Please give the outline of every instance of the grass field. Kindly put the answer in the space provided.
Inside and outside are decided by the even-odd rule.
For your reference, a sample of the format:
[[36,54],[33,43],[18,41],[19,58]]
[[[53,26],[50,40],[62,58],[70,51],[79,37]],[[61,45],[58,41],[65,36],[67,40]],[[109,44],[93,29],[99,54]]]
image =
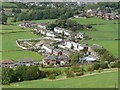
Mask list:
[[[55,21],[57,19],[45,19],[41,20],[33,20],[29,22],[31,22],[42,23],[40,22],[47,23],[51,23]],[[12,22],[13,23],[11,24],[17,25],[21,23],[22,22]],[[11,19],[7,20],[10,22],[12,21],[10,21]]]
[[0,2],[0,6],[7,7],[16,7],[18,6],[14,3],[6,2]]
[[27,87],[32,88],[115,88],[115,83],[117,87],[118,85],[118,72],[116,71],[114,72],[108,72],[95,75],[88,76],[82,77],[75,77],[66,79],[60,80],[51,81],[47,79],[43,79],[30,81],[26,81],[17,83],[14,83],[9,86],[4,86],[2,87],[13,88],[29,88]]
[[5,59],[12,59],[16,61],[19,61],[20,59],[31,58],[35,61],[41,61],[43,57],[41,56],[43,55],[40,55],[37,53],[29,51],[14,51],[12,52],[4,52],[2,53],[2,57],[3,61]]
[[87,35],[93,39],[91,40],[80,41],[82,42],[80,43],[86,43],[91,45],[94,44],[98,44],[104,47],[113,55],[118,56],[118,40],[114,40],[117,38],[118,38],[118,25],[120,24],[113,24],[114,22],[118,23],[118,21],[116,20],[112,20],[108,21],[103,19],[97,18],[93,18],[83,19],[81,18],[77,19],[75,18],[73,19],[82,24],[105,24],[103,25],[93,25],[93,27],[97,30],[95,31],[91,31],[85,30],[87,31],[81,31],[83,32]]
[[[16,50],[20,49],[20,50],[22,49],[17,46],[15,41],[17,40],[15,39],[19,39],[32,38],[37,38],[42,37],[37,35],[31,33],[31,32],[28,32],[31,30],[32,29],[26,29],[22,30],[19,26],[7,25],[2,25],[2,32],[6,33],[9,33],[7,34],[1,35],[0,35],[2,38],[2,47],[1,51],[12,50]],[[14,51],[10,52],[3,52],[2,55],[2,59],[9,59],[18,60],[22,58],[33,58],[35,60],[41,60],[42,58],[42,56],[37,54],[37,53],[32,52],[28,51]],[[10,33],[7,32],[9,32],[13,31],[11,32],[16,31],[29,31],[27,32]]]
[[110,21],[99,18],[95,17],[91,18],[86,18],[88,19],[80,18],[75,18],[71,19],[74,20],[80,23],[81,24],[87,25],[90,24],[105,24],[118,23],[118,20],[110,20]]

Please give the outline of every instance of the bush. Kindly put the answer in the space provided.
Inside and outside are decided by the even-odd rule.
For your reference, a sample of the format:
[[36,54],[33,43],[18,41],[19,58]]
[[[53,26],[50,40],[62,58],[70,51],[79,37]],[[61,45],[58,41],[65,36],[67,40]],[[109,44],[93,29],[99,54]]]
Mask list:
[[93,65],[89,65],[87,68],[87,71],[91,71],[89,72],[94,71],[94,69]]
[[64,72],[66,73],[66,77],[74,77],[74,73],[71,69],[68,69]]
[[120,69],[120,60],[115,63],[118,65],[116,65],[118,69],[119,67]]
[[101,63],[100,66],[100,68],[104,69],[108,68],[108,64],[106,63]]
[[98,70],[100,68],[100,64],[99,63],[95,63],[93,64],[94,70]]
[[84,75],[84,72],[78,72],[77,71],[76,76],[80,76]]
[[55,79],[56,77],[56,75],[55,74],[51,74],[49,77],[49,79]]
[[116,68],[117,66],[117,62],[112,62],[108,65],[110,65],[110,68]]
[[101,73],[102,72],[102,68],[99,68],[98,72]]

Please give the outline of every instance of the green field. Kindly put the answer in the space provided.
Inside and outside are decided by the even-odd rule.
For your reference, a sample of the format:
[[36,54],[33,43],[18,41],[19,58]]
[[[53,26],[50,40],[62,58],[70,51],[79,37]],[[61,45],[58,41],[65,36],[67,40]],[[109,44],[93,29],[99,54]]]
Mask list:
[[3,2],[1,3],[0,1],[0,6],[7,7],[16,7],[18,6],[14,3],[7,2]]
[[92,40],[87,40],[79,42],[82,43],[86,43],[91,45],[94,44],[98,44],[104,47],[113,55],[118,56],[118,40],[114,40],[118,38],[118,25],[120,24],[113,24],[115,21],[116,23],[119,21],[115,20],[112,20],[108,21],[103,19],[97,18],[93,18],[83,19],[81,18],[77,19],[75,18],[73,19],[82,24],[105,24],[103,25],[93,25],[93,28],[97,29],[95,31],[91,31],[85,30],[87,31],[81,31],[83,32],[88,36],[92,38]]
[[[31,22],[42,23],[40,22],[47,23],[51,23],[55,21],[57,19],[45,19],[41,20],[33,20],[29,22]],[[12,24],[17,25],[21,23],[22,22],[13,22],[15,23],[12,22]],[[12,19],[8,19],[9,22],[11,22],[10,20]]]
[[31,58],[35,61],[41,61],[43,57],[37,53],[29,51],[12,51],[14,52],[10,51],[12,52],[4,52],[2,53],[2,57],[3,61],[5,59],[12,59],[16,61],[19,61],[20,59]]
[[27,87],[32,88],[115,88],[115,84],[117,88],[118,84],[118,72],[116,71],[114,72],[108,72],[95,75],[88,76],[82,77],[75,77],[66,79],[60,80],[51,81],[47,79],[43,79],[30,81],[26,81],[17,83],[14,83],[9,86],[4,86],[2,87],[13,88],[29,88]]
[[87,25],[90,24],[107,24],[118,23],[118,20],[110,20],[110,21],[99,18],[95,17],[91,18],[85,18],[87,19],[81,18],[75,18],[71,19],[74,20],[80,23],[81,24]]
[[[0,35],[1,37],[2,35],[2,47],[1,51],[13,50],[17,50],[20,49],[20,50],[22,49],[17,46],[15,41],[17,40],[15,39],[19,39],[32,38],[38,38],[42,36],[38,36],[30,32],[29,31],[32,29],[29,29],[21,30],[21,28],[17,26],[7,25],[3,25],[2,28],[2,32],[7,33],[8,33],[8,34]],[[37,53],[26,51],[13,51],[11,52],[3,52],[2,55],[2,59],[9,59],[18,60],[22,58],[33,58],[35,60],[41,60],[42,58],[42,56],[37,54]],[[13,32],[14,30],[15,32],[18,31],[28,31],[28,32],[23,32],[13,33],[9,33],[7,32]],[[32,57],[29,57],[30,56]]]
[[[22,22],[18,22],[14,23],[11,23],[14,25],[0,25],[1,28],[2,26],[2,31],[0,31],[2,33],[6,33],[2,35],[0,35],[2,38],[2,48],[0,48],[0,51],[5,51],[3,52],[2,53],[2,59],[12,59],[16,61],[20,60],[18,59],[27,58],[34,58],[32,59],[39,61],[40,59],[41,61],[43,57],[37,53],[28,51],[14,51],[16,50],[23,50],[17,46],[15,41],[18,39],[23,39],[34,38],[38,38],[42,37],[40,35],[36,35],[29,31],[34,29],[27,28],[23,29],[17,25]],[[50,22],[50,23],[55,21],[55,19],[51,20],[53,19],[48,19],[50,20],[35,20],[31,22]],[[18,32],[20,31],[25,31],[23,32]],[[13,51],[11,51],[12,49]],[[17,33],[14,33],[15,32]]]

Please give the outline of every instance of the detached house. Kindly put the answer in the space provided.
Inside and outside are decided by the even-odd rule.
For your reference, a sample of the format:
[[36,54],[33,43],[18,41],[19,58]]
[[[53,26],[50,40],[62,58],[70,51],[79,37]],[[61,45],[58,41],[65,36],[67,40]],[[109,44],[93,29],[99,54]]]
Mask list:
[[40,23],[36,26],[42,29],[46,29],[46,23]]
[[32,58],[28,58],[24,59],[21,59],[18,64],[20,66],[33,66],[34,65],[33,60]]
[[90,47],[88,47],[88,55],[93,55],[91,56],[99,57],[98,53],[95,51],[98,49],[103,49],[103,47],[99,45],[95,44],[94,44]]
[[62,33],[64,30],[64,29],[59,27],[55,27],[54,30],[54,32],[58,33]]
[[52,66],[60,65],[61,66],[66,65],[70,63],[70,59],[66,56],[62,55],[54,56],[55,55],[50,55],[46,57],[43,61],[43,65],[54,65]]
[[85,48],[81,45],[72,41],[65,41],[64,44],[66,48],[67,46],[67,48],[79,51],[84,49]]
[[4,60],[0,61],[0,67],[4,67],[13,68],[15,64],[16,63],[12,60]]
[[85,39],[85,33],[79,32],[78,34],[77,32],[76,38],[79,38],[83,40]]
[[59,49],[54,49],[52,52],[53,55],[61,55],[62,53],[63,52]]
[[54,47],[53,47],[48,44],[44,44],[41,48],[41,49],[45,50],[46,53],[52,53],[52,51]]
[[43,61],[43,65],[56,65],[56,56],[52,55],[48,55],[50,56],[45,57]]

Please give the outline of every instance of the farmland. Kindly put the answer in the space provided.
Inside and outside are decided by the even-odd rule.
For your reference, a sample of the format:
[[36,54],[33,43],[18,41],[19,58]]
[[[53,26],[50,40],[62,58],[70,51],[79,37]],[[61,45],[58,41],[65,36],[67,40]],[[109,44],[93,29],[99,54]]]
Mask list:
[[[117,76],[118,78],[118,72],[116,71],[113,72],[109,72],[98,74],[88,76],[82,77],[77,77],[71,78],[60,80],[56,80],[52,81],[47,79],[43,79],[30,81],[26,81],[17,83],[14,83],[9,86],[5,86],[3,87],[12,88],[28,88],[26,87],[33,88],[74,88],[72,87],[77,88],[114,88],[116,84],[116,88],[118,84],[117,80],[118,80]],[[113,82],[110,82],[111,81]]]

